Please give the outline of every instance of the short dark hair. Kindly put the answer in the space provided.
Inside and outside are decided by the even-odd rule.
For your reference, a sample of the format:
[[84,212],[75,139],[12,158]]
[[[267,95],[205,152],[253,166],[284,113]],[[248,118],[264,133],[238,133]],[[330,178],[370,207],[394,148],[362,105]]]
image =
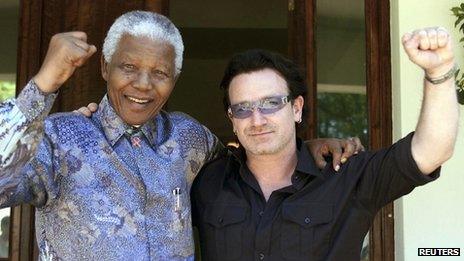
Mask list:
[[[220,88],[223,90],[223,98],[224,108],[226,113],[230,105],[229,94],[229,86],[234,77],[241,74],[254,72],[265,69],[272,69],[281,75],[287,83],[287,86],[289,90],[292,101],[300,95],[305,99],[307,93],[306,82],[297,65],[290,60],[279,54],[265,50],[257,49],[252,49],[237,54],[232,57],[227,66],[220,84]],[[307,104],[304,102],[302,119],[304,122],[307,111]]]

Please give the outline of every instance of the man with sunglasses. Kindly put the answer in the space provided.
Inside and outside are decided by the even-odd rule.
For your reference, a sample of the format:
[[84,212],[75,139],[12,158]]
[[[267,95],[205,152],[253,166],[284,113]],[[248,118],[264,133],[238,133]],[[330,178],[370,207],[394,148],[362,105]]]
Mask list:
[[363,240],[371,225],[376,213],[381,207],[420,186],[438,178],[440,165],[451,157],[457,135],[458,109],[453,77],[455,70],[454,57],[448,33],[443,28],[427,28],[403,36],[404,49],[412,61],[425,71],[423,107],[416,130],[390,147],[377,151],[363,152],[350,158],[337,173],[331,167],[320,171],[312,160],[306,148],[296,136],[296,127],[305,117],[304,99],[306,92],[305,84],[295,65],[279,55],[260,50],[246,51],[235,56],[228,64],[221,85],[224,91],[224,104],[241,146],[204,166],[193,184],[191,194],[193,222],[199,233],[202,260],[359,260]]

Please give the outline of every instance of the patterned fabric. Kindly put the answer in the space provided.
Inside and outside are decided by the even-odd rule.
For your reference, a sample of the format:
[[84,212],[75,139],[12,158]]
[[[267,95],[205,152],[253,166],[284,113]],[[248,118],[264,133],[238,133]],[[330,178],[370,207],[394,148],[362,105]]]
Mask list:
[[0,105],[0,177],[0,207],[8,207],[23,203],[30,203],[36,206],[36,231],[41,260],[193,260],[194,248],[193,244],[189,195],[191,184],[202,165],[213,157],[222,146],[209,130],[185,114],[161,112],[152,120],[141,126],[137,146],[132,146],[130,139],[124,134],[128,126],[118,117],[105,96],[100,104],[99,110],[90,118],[74,113],[58,113],[45,118],[53,103],[55,95],[46,95],[40,92],[32,80],[16,99],[8,101]]

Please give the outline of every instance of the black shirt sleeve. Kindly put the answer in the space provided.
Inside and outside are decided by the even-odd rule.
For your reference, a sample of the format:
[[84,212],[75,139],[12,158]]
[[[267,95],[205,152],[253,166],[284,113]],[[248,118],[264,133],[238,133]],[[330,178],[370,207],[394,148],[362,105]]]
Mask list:
[[357,197],[366,207],[375,213],[379,209],[388,203],[402,196],[411,192],[415,187],[423,185],[436,179],[439,177],[440,167],[429,175],[422,174],[412,156],[411,147],[411,142],[414,134],[413,132],[408,135],[388,148],[365,154],[361,165],[363,172],[358,184],[357,191]]

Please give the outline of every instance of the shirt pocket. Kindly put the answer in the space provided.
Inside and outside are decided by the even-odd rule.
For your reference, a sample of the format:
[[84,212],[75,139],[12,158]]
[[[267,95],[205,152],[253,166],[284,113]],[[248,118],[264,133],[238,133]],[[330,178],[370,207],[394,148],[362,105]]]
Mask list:
[[282,218],[283,220],[281,230],[281,249],[283,257],[289,260],[320,260],[326,255],[329,247],[330,239],[331,222],[333,218],[333,205],[321,203],[301,203],[297,204],[293,203],[287,203],[282,206]]
[[207,205],[205,208],[204,218],[206,225],[208,228],[205,237],[207,239],[206,244],[206,251],[209,252],[214,251],[217,258],[214,260],[235,260],[240,258],[242,254],[242,240],[244,225],[248,211],[248,207],[239,205],[221,204],[215,204]]

